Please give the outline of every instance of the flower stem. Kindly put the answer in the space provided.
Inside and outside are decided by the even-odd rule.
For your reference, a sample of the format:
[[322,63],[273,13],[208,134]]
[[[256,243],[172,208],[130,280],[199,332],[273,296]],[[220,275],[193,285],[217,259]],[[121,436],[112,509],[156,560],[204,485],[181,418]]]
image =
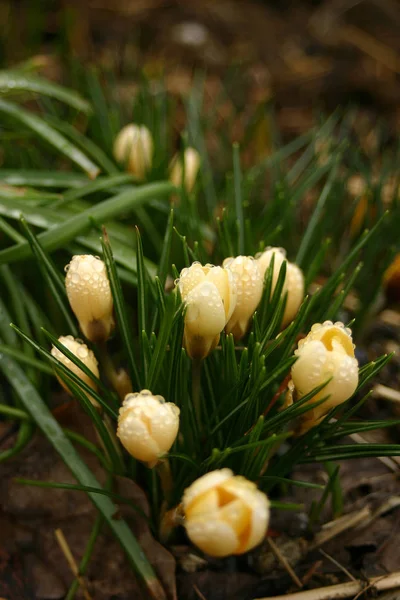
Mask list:
[[192,359],[192,401],[194,409],[197,422],[198,429],[202,430],[201,398],[201,377],[202,359]]
[[171,470],[169,460],[166,458],[160,460],[157,464],[156,468],[158,474],[160,478],[161,486],[163,493],[163,497],[164,501],[168,501],[171,492],[173,488],[173,482]]
[[173,488],[173,480],[169,460],[166,458],[159,461],[156,466],[156,470],[160,479],[161,487],[163,495],[163,500],[161,505],[159,523],[159,529],[160,539],[166,541],[175,525],[171,520],[171,511],[167,511],[169,498]]
[[126,394],[132,391],[132,385],[126,372],[122,369],[118,371],[115,367],[113,361],[108,352],[106,342],[98,344],[98,353],[102,369],[106,377],[115,391],[116,391],[121,400],[123,400]]

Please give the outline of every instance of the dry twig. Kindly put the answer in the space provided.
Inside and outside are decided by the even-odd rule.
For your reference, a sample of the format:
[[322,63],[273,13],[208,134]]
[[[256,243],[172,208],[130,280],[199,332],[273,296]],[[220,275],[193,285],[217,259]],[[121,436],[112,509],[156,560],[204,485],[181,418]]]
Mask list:
[[87,589],[86,583],[83,577],[80,575],[78,566],[72,554],[71,550],[65,537],[61,529],[56,529],[55,534],[57,541],[65,557],[72,572],[78,581],[83,593],[85,600],[93,600]]
[[268,536],[266,539],[273,553],[277,559],[288,573],[294,582],[300,589],[304,586],[301,581],[296,574],[290,564],[280,550],[276,543]]
[[367,585],[365,581],[359,580],[331,586],[279,596],[264,598],[259,598],[254,600],[339,600],[353,597],[357,598],[368,589],[374,588],[377,591],[381,591],[394,589],[400,587],[400,570],[386,576],[372,578]]

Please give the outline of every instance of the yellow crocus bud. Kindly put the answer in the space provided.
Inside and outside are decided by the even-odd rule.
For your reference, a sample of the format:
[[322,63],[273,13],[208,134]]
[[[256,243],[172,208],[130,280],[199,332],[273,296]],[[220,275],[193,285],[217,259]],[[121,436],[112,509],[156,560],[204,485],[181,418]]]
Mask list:
[[66,275],[65,284],[70,305],[79,322],[80,327],[86,338],[93,342],[103,342],[107,340],[114,325],[113,312],[113,300],[106,269],[104,262],[97,257],[90,255],[75,255],[66,267]]
[[265,251],[256,255],[256,257],[261,274],[264,280],[267,269],[270,265],[273,256],[274,258],[274,268],[272,278],[271,295],[274,291],[279,275],[282,264],[286,259],[286,252],[283,248],[277,247],[267,247]]
[[304,299],[305,284],[303,272],[296,264],[287,262],[287,266],[285,282],[283,290],[283,294],[287,293],[287,300],[281,326],[284,328],[294,320]]
[[235,258],[228,258],[223,261],[223,266],[234,274],[237,290],[237,300],[235,308],[226,326],[226,332],[233,334],[235,340],[242,338],[248,330],[250,321],[261,299],[263,290],[263,279],[257,262],[253,257],[239,256]]
[[221,557],[242,554],[252,549],[262,541],[266,533],[269,520],[269,502],[267,496],[257,489],[256,485],[240,476],[235,476],[229,468],[211,472],[197,479],[184,493],[182,502],[185,518],[185,528],[190,540],[205,553],[211,556]]
[[186,305],[184,337],[184,345],[189,356],[193,359],[203,359],[213,350],[218,343],[221,332],[231,317],[236,304],[236,287],[232,273],[228,270],[221,267],[215,267],[208,264],[204,266],[195,261],[190,268],[183,269],[177,282],[183,301]]
[[114,156],[117,161],[126,167],[126,170],[140,179],[144,179],[152,164],[153,152],[153,140],[150,132],[145,126],[141,126],[134,124],[129,124],[122,129],[117,136],[114,143]]
[[292,367],[291,372],[292,380],[295,387],[296,399],[298,400],[318,386],[330,380],[328,384],[307,403],[312,403],[327,396],[327,400],[315,408],[302,415],[302,428],[303,432],[319,423],[330,410],[344,402],[352,396],[358,386],[358,362],[355,356],[355,347],[352,340],[352,332],[340,322],[327,321],[322,324],[314,324],[307,336],[298,342],[298,348],[295,352],[297,360]]
[[135,458],[146,463],[151,468],[155,466],[163,455],[169,451],[175,440],[178,433],[180,409],[173,403],[166,403],[162,396],[155,396],[148,390],[143,390],[139,393],[130,393],[125,398],[119,412],[117,435],[125,449]]
[[192,191],[197,177],[200,166],[200,154],[193,148],[189,147],[184,150],[183,157],[179,154],[175,155],[170,164],[170,181],[177,187],[181,187],[183,184],[188,194]]
[[[304,275],[300,268],[295,264],[287,261],[285,281],[282,290],[282,295],[287,294],[287,298],[285,310],[282,320],[282,328],[286,327],[295,317],[299,309],[304,298]],[[282,264],[286,260],[286,251],[282,248],[272,247],[267,249],[256,257],[264,280],[267,268],[270,266],[273,255],[274,257],[274,268],[272,277],[271,296],[276,286]]]
[[[71,335],[59,337],[58,341],[77,357],[98,379],[99,375],[98,363],[92,350],[89,349],[85,343],[75,339]],[[97,387],[94,381],[78,367],[56,347],[52,345],[51,355],[59,361],[95,391],[97,391]],[[56,375],[59,382],[64,389],[70,394],[70,391],[62,379],[57,375]],[[97,407],[98,403],[88,393],[88,397],[93,404]]]

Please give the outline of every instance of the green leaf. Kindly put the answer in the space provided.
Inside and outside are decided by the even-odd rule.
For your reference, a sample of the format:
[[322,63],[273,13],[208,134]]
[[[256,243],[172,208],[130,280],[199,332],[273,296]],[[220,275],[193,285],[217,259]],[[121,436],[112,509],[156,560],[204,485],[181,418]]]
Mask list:
[[[94,220],[101,225],[107,220],[134,209],[145,202],[160,196],[168,196],[174,188],[171,183],[152,183],[124,192],[97,204],[71,217],[59,225],[55,225],[51,230],[41,233],[37,238],[43,249],[48,252],[64,247],[67,243],[90,228]],[[9,263],[23,260],[29,257],[30,251],[29,243],[28,242],[0,251],[0,264]]]
[[134,355],[133,350],[131,327],[130,328],[125,302],[121,285],[116,268],[111,247],[106,231],[104,229],[102,242],[103,256],[107,270],[114,302],[114,308],[119,331],[123,344],[128,362],[129,371],[132,383],[138,388],[140,385],[141,379],[138,372]]
[[26,169],[22,170],[4,169],[0,169],[0,181],[13,186],[35,186],[47,188],[78,188],[86,184],[88,180],[85,176],[73,173],[41,170]]
[[[82,460],[40,396],[25,375],[22,369],[10,358],[0,354],[0,368],[18,395],[25,408],[31,415],[38,426],[49,440],[81,485],[99,489],[102,488],[100,484],[87,466]],[[149,597],[155,600],[165,600],[165,594],[151,566],[147,560],[143,551],[126,522],[122,518],[116,519],[117,507],[109,498],[94,492],[88,492],[89,497],[100,512],[126,553],[138,577],[142,580],[148,591]]]
[[[108,404],[104,399],[85,382],[77,375],[45,349],[40,346],[20,329],[12,324],[12,328],[19,334],[21,338],[27,342],[40,354],[48,359],[51,364],[57,369],[58,373],[63,373],[67,379],[69,385],[69,380],[70,380],[91,397],[100,405],[101,405],[106,412],[108,412],[111,417],[116,420],[118,417],[117,413]],[[74,362],[80,364],[79,359],[73,358]]]
[[55,130],[48,125],[42,118],[16,105],[5,100],[0,99],[0,111],[15,119],[33,131],[67,157],[85,171],[91,179],[96,178],[100,170],[92,161],[75,146]]
[[164,287],[170,266],[170,259],[172,240],[174,217],[174,213],[173,209],[171,209],[165,233],[163,245],[160,259],[158,269],[158,276],[160,280],[161,285]]
[[113,187],[115,187],[126,184],[133,184],[133,179],[131,175],[127,174],[117,174],[119,175],[103,176],[99,176],[95,181],[91,181],[85,185],[83,185],[78,188],[72,189],[64,193],[62,198],[59,203],[55,203],[52,207],[67,204],[73,200],[102,191],[106,191]]
[[320,195],[312,215],[307,226],[307,228],[303,236],[295,261],[301,268],[311,245],[320,220],[326,203],[332,188],[340,164],[337,156],[324,187]]
[[[43,362],[31,357],[25,353],[12,347],[0,343],[0,353],[3,353],[13,358],[19,362],[27,365],[47,374],[53,375],[53,369],[49,366]],[[13,330],[9,327],[10,331]]]
[[74,108],[87,114],[92,112],[90,104],[77,93],[45,79],[20,73],[17,71],[8,70],[6,71],[0,71],[0,95],[3,94],[19,92],[31,92],[36,93],[54,98]]
[[52,261],[43,250],[40,244],[28,225],[25,219],[21,217],[20,221],[27,237],[33,253],[37,260],[41,272],[61,313],[63,314],[71,334],[76,338],[78,334],[78,329],[74,320],[71,315],[64,282],[63,278],[56,268]]
[[50,116],[46,118],[50,125],[51,125],[85,153],[90,158],[99,166],[101,170],[108,174],[118,174],[119,170],[109,157],[99,146],[68,122]]

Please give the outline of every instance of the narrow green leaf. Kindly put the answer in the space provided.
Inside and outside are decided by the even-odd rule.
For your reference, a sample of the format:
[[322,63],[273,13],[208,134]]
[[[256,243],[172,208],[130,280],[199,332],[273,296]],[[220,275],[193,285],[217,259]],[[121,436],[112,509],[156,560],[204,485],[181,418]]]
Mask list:
[[13,186],[35,186],[47,188],[78,188],[87,183],[88,181],[87,177],[74,173],[41,170],[26,169],[22,170],[18,169],[0,169],[0,181]]
[[64,280],[52,261],[43,250],[36,237],[29,227],[25,219],[21,217],[20,221],[32,250],[33,253],[37,260],[39,267],[44,279],[49,287],[52,295],[65,319],[70,332],[74,337],[78,337],[78,329],[75,320],[72,318],[68,303]]
[[91,397],[107,412],[116,420],[118,417],[117,413],[112,409],[104,399],[85,382],[78,376],[56,358],[52,356],[52,354],[40,346],[20,329],[13,324],[11,326],[18,334],[21,338],[27,342],[41,355],[47,358],[51,364],[69,380],[70,380]]
[[[13,361],[0,353],[0,367],[20,398],[25,408],[32,416],[34,420],[55,448],[78,481],[81,485],[99,489],[102,487],[86,464],[81,459],[42,399],[26,377],[22,369]],[[165,600],[165,594],[151,566],[148,562],[142,549],[124,519],[114,519],[118,507],[108,498],[95,492],[88,492],[89,497],[104,517],[110,528],[125,551],[139,577],[148,589],[149,597],[155,600]]]
[[89,103],[85,100],[76,92],[49,81],[36,76],[32,76],[16,71],[9,70],[5,71],[0,71],[0,94],[20,92],[31,92],[36,93],[54,98],[74,108],[89,115],[92,111]]
[[[93,221],[101,225],[107,220],[132,210],[137,206],[156,197],[169,195],[174,187],[169,183],[153,183],[124,192],[97,204],[68,219],[58,226],[56,225],[49,230],[40,234],[37,239],[45,251],[50,252],[63,247],[70,241],[87,230],[92,226]],[[29,243],[27,242],[4,250],[0,252],[0,264],[16,262],[28,258],[30,253]]]
[[317,227],[334,182],[336,178],[336,176],[339,166],[339,161],[337,157],[318,200],[301,241],[295,261],[299,266],[303,266],[303,263],[311,245]]
[[170,266],[170,256],[171,252],[172,240],[174,217],[174,213],[173,209],[171,209],[165,233],[163,245],[158,268],[158,276],[160,280],[161,285],[164,287],[168,273]]
[[113,297],[115,311],[119,332],[121,336],[128,362],[129,373],[133,384],[137,389],[140,389],[141,379],[138,372],[133,352],[132,335],[126,310],[126,306],[120,281],[118,275],[113,257],[112,249],[105,229],[104,229],[102,243],[104,261],[106,265]]
[[136,228],[137,245],[137,249],[136,253],[137,257],[137,274],[138,282],[137,286],[138,292],[138,332],[147,332],[146,313],[146,309],[148,305],[147,292],[147,276],[144,263],[143,248],[140,234],[138,228]]
[[0,111],[15,119],[33,131],[67,157],[85,171],[92,180],[99,174],[99,168],[84,154],[75,146],[55,130],[48,125],[42,118],[32,113],[13,103],[0,99]]

